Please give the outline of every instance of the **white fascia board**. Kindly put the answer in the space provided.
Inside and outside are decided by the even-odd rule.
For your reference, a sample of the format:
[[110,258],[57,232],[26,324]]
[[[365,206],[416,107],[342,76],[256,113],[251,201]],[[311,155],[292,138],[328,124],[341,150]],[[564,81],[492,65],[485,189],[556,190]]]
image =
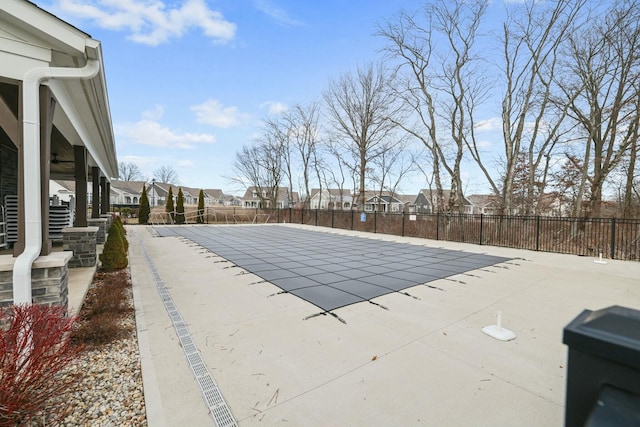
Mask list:
[[2,77],[19,81],[23,79],[25,74],[30,70],[34,68],[40,68],[49,66],[48,62],[41,61],[26,57],[12,54],[4,51],[0,48],[0,64],[2,64],[0,71],[0,76]]
[[51,60],[51,50],[15,39],[6,37],[0,37],[0,52],[37,60],[37,61],[49,63]]

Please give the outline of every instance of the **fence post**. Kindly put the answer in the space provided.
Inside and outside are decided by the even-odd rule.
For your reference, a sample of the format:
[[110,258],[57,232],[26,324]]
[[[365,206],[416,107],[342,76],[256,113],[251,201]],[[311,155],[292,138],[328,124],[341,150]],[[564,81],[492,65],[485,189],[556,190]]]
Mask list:
[[304,224],[304,206],[301,210],[301,223],[299,224]]
[[280,223],[280,208],[277,208],[277,223]]
[[353,230],[354,224],[354,211],[352,208],[351,213],[351,230]]
[[439,233],[440,217],[440,213],[439,211],[436,215],[436,240],[439,240]]
[[616,218],[612,218],[611,221],[611,238],[610,253],[610,257],[612,260],[615,259],[615,240],[616,222]]
[[315,225],[317,228],[318,224],[318,210],[316,207],[315,214]]
[[289,211],[289,223],[293,222],[292,221],[292,209],[290,206]]
[[405,213],[403,210],[402,215],[402,219],[401,232],[401,236],[404,237],[405,233]]
[[331,211],[331,228],[334,228],[334,215],[335,211],[333,208]]
[[540,223],[541,219],[539,214],[536,218],[536,251],[539,251],[539,247],[540,231]]
[[377,211],[374,211],[374,233],[377,233]]
[[480,235],[479,240],[480,240],[479,244],[482,245],[483,239],[483,218],[484,216],[482,212],[480,215]]

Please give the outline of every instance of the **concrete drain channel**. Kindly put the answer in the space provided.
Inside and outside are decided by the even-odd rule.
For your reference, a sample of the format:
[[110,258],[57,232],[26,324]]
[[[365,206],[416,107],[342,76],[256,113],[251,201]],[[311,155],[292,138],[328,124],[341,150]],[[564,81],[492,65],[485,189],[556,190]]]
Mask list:
[[196,346],[184,321],[174,302],[170,293],[159,274],[156,267],[148,253],[142,242],[139,242],[147,264],[152,274],[158,292],[162,300],[166,310],[171,320],[185,355],[195,379],[201,391],[202,397],[215,423],[219,427],[236,427],[237,424],[216,382],[209,372],[205,364],[199,351]]

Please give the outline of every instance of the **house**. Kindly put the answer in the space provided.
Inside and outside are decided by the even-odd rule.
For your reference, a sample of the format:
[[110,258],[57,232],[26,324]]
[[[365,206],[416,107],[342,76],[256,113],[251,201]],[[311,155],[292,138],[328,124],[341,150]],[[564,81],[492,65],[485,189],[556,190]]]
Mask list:
[[224,206],[225,202],[225,195],[221,189],[204,189],[204,205],[209,206],[215,205]]
[[143,181],[124,181],[112,180],[110,202],[114,205],[139,205],[143,187],[143,186],[148,184]]
[[[0,159],[0,200],[7,203],[7,230],[11,219],[13,254],[0,256],[15,258],[1,262],[10,266],[10,280],[0,286],[0,305],[41,303],[67,305],[67,269],[96,265],[95,246],[98,238],[92,227],[102,230],[109,219],[100,217],[108,211],[111,178],[119,174],[107,90],[101,43],[79,29],[25,0],[1,0],[0,5]],[[73,228],[64,231],[64,251],[53,253],[50,235],[40,232],[55,223],[55,209],[51,209],[48,202],[51,180],[74,180],[76,201]],[[88,187],[97,195],[91,199],[92,211],[88,219]],[[62,190],[54,185],[54,193]],[[17,210],[25,215],[13,215]],[[37,262],[44,256],[47,262]],[[75,239],[81,244],[72,245]],[[53,279],[43,281],[42,277]]]
[[[51,180],[49,184],[49,190],[50,204],[54,205],[60,203],[58,202],[69,203],[75,196],[75,182],[67,180]],[[88,203],[91,203],[91,199],[89,197]]]
[[398,197],[387,194],[379,195],[381,194],[376,194],[372,196],[365,199],[364,206],[364,212],[403,212],[404,208],[404,203]]
[[[251,186],[246,189],[244,196],[241,199],[242,207],[247,208],[269,208],[269,200],[271,197],[270,189],[262,189],[259,194],[257,187]],[[292,207],[299,202],[299,196],[297,192],[291,192],[290,194],[288,187],[278,187],[277,190],[276,208],[280,209]],[[263,206],[264,203],[268,206]]]
[[498,196],[492,195],[475,194],[467,197],[467,201],[468,199],[472,205],[472,214],[478,214],[495,215],[500,214],[500,201]]
[[322,189],[314,188],[311,192],[309,207],[312,209],[322,209],[345,210],[351,210],[353,205],[353,196],[349,190],[331,189]]
[[[415,200],[410,208],[411,212],[427,214],[449,211],[449,202],[451,195],[451,190],[443,190],[443,196],[444,206],[440,207],[438,205],[436,191],[429,189],[421,189]],[[467,198],[463,196],[463,208],[462,213],[471,214],[473,210],[473,205]]]

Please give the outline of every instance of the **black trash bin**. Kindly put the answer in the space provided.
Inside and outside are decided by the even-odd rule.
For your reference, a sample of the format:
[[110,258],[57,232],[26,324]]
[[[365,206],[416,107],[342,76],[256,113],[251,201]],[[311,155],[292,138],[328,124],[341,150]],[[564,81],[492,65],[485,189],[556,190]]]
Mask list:
[[569,348],[566,399],[565,422],[566,427],[582,426],[617,425],[624,420],[630,420],[631,424],[624,423],[623,425],[640,425],[632,420],[640,421],[640,408],[637,404],[640,400],[640,311],[618,306],[614,306],[597,311],[585,310],[568,325],[564,328],[563,341]]

